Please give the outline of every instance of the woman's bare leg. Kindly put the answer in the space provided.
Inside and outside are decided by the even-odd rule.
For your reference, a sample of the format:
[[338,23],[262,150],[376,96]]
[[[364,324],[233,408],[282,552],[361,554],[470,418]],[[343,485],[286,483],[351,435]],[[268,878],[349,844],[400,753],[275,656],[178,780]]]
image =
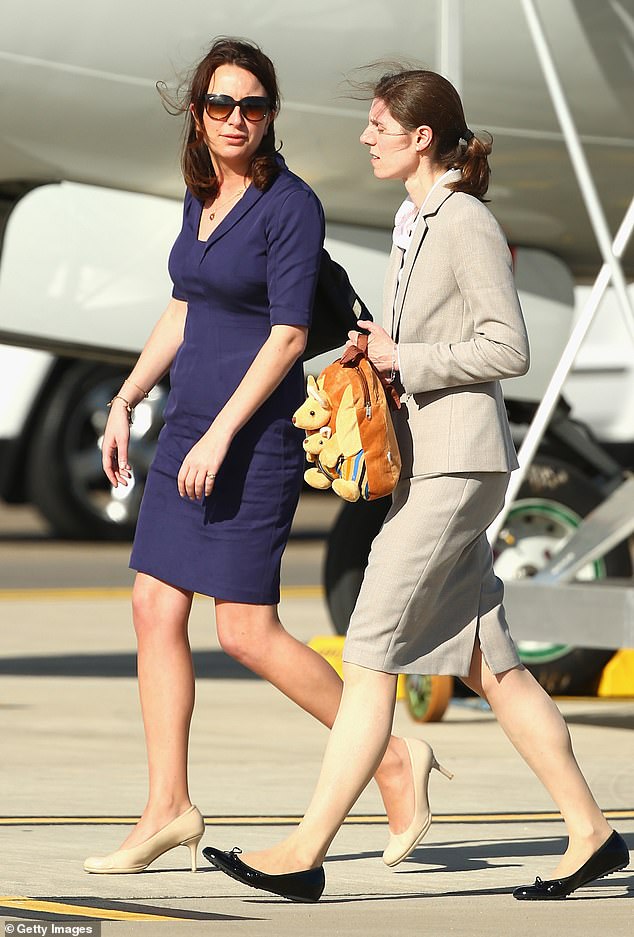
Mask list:
[[384,755],[390,737],[396,696],[396,676],[370,670],[351,664],[344,664],[345,681],[341,703],[328,742],[319,779],[309,807],[299,826],[280,844],[270,849],[245,855],[244,859],[247,864],[272,874],[303,870],[321,865],[332,841],[348,813],[375,772]]
[[[216,622],[220,644],[227,653],[277,688],[290,699],[330,729],[333,725],[341,700],[343,684],[337,673],[322,656],[289,634],[281,624],[276,606],[243,604],[216,600]],[[393,832],[400,832],[409,826],[414,810],[414,798],[409,757],[402,739],[391,735],[388,747],[375,775]]]
[[[330,736],[317,788],[304,818],[298,828],[277,847],[245,855],[245,861],[255,868],[274,874],[311,868],[321,863],[334,836],[382,757],[389,735],[394,706],[396,677],[346,664],[344,692],[341,705]],[[609,836],[611,830],[595,801],[575,760],[567,727],[556,706],[525,668],[519,667],[495,676],[489,671],[478,644],[474,652],[471,671],[466,682],[488,700],[505,733],[550,793],[562,814],[569,834],[569,846],[553,876],[565,876],[575,872]]]
[[122,845],[129,848],[146,839],[171,820],[183,813],[191,804],[188,791],[187,770],[189,732],[194,702],[194,676],[187,630],[193,594],[138,572],[133,591],[133,615],[138,647],[138,681],[148,757],[149,793],[148,800],[140,820]]
[[561,813],[569,836],[568,847],[552,877],[564,877],[575,872],[608,837],[611,831],[583,776],[573,753],[569,731],[556,705],[528,671],[521,666],[497,675],[491,674],[478,643],[474,651],[470,675],[464,682],[487,700],[500,725],[511,742],[548,791]]
[[283,627],[279,619],[276,606],[247,604],[216,600],[216,624],[220,645],[226,653],[276,687],[286,696],[327,727],[332,726],[341,698],[341,680],[333,668],[320,655],[288,633]]

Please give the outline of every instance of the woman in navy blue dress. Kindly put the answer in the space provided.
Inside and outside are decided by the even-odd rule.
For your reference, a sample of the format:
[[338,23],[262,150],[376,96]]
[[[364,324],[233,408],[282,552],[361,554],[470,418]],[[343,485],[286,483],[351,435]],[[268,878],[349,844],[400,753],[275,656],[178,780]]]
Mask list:
[[[103,444],[103,467],[112,485],[126,485],[131,473],[127,458],[130,420],[134,407],[169,369],[171,387],[157,453],[147,479],[130,565],[138,571],[132,596],[138,647],[138,674],[149,766],[149,799],[139,822],[118,852],[85,860],[87,872],[141,872],[157,856],[180,843],[190,846],[193,869],[204,826],[202,817],[189,798],[187,778],[188,739],[194,699],[194,680],[187,626],[194,591],[214,597],[218,635],[222,648],[274,685],[325,725],[332,726],[341,696],[342,682],[327,662],[284,630],[278,618],[280,563],[301,488],[303,465],[302,437],[292,425],[291,416],[304,397],[301,359],[309,326],[324,237],[323,210],[312,190],[288,169],[275,150],[274,120],[280,105],[274,66],[256,46],[242,41],[218,39],[196,69],[186,96],[188,127],[182,156],[186,190],[182,228],[169,259],[174,294],[130,376],[112,402]],[[394,738],[377,778],[391,823],[399,825],[414,796],[406,745]]]

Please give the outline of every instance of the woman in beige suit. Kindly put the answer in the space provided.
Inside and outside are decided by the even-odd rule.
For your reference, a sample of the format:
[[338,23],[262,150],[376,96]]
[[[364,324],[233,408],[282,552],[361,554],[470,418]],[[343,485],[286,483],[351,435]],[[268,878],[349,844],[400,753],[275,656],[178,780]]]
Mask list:
[[[563,897],[589,881],[626,866],[628,849],[600,812],[573,756],[568,730],[556,706],[520,662],[505,619],[502,582],[494,575],[486,530],[502,506],[510,472],[517,467],[499,380],[524,374],[528,367],[528,343],[512,275],[510,254],[501,229],[482,201],[488,186],[490,145],[469,131],[459,96],[449,81],[430,71],[405,70],[383,76],[374,89],[368,125],[362,135],[377,179],[402,179],[408,195],[398,212],[384,296],[384,328],[369,323],[369,356],[378,370],[402,391],[402,406],[395,421],[404,466],[385,524],[374,542],[344,650],[344,692],[313,799],[299,827],[278,847],[244,857],[209,847],[203,853],[215,865],[242,882],[297,900],[318,900],[324,887],[323,860],[337,830],[380,762],[390,736],[398,673],[457,674],[489,703],[507,736],[548,790],[564,818],[570,842],[551,880],[515,889],[515,898],[541,900]],[[394,866],[409,855],[430,825],[426,783],[436,759],[424,742],[409,742],[413,778],[408,826],[392,831],[383,860]]]

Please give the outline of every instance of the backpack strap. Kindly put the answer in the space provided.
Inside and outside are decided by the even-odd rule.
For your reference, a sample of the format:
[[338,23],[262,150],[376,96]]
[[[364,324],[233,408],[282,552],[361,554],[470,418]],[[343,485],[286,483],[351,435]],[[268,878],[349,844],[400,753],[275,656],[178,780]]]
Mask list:
[[400,409],[401,405],[400,396],[396,388],[379,374],[374,367],[367,354],[368,344],[368,333],[360,333],[356,345],[351,345],[345,349],[340,359],[341,366],[346,367],[357,367],[362,359],[366,360],[370,368],[375,371],[377,378],[383,387],[389,404],[394,409]]
[[340,360],[341,366],[353,365],[357,363],[360,356],[367,358],[368,344],[368,334],[363,332],[359,334],[356,345],[351,345],[345,348]]

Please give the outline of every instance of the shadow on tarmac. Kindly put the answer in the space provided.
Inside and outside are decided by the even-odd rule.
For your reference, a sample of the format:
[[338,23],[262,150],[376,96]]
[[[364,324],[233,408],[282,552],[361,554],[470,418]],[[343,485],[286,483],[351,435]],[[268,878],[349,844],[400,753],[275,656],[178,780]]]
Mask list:
[[[624,729],[634,729],[634,712],[631,708],[631,699],[623,699],[622,702],[630,704],[630,711],[607,711],[601,712],[596,709],[591,713],[566,714],[565,719],[567,723],[572,724],[596,726],[602,726],[607,728]],[[617,702],[620,700],[616,699],[612,702]]]
[[[320,900],[319,905],[332,904],[343,904],[361,902],[369,904],[377,902],[435,899],[459,897],[472,898],[480,897],[484,898],[499,895],[511,895],[516,885],[497,888],[468,889],[451,891],[445,890],[397,894],[392,893],[384,895],[364,894],[345,896],[324,895]],[[616,885],[623,886],[623,880],[610,879],[592,882],[586,895],[580,890],[565,898],[566,902],[581,901],[613,900],[634,898],[634,885],[628,885],[626,894],[597,894],[596,888],[608,890]],[[269,895],[268,898],[243,897],[243,901],[248,904],[265,902],[269,905],[289,905],[285,899],[276,899]],[[634,882],[634,876],[629,881]]]
[[[136,653],[122,652],[123,653],[73,654],[0,658],[0,676],[74,677],[137,678]],[[194,666],[197,679],[239,679],[260,680],[258,676],[219,650],[193,651]]]
[[[442,872],[468,873],[483,869],[511,868],[525,866],[525,862],[512,862],[513,858],[542,857],[557,857],[563,853],[567,845],[567,838],[559,836],[514,840],[482,840],[468,845],[463,841],[451,841],[436,843],[431,847],[422,845],[393,873],[397,875],[426,875]],[[365,852],[361,854],[338,854],[325,861],[340,861],[381,857],[381,852]],[[634,897],[634,872],[627,880],[619,879],[619,885],[628,885],[628,897]],[[634,850],[634,834],[622,834],[630,850]],[[509,888],[487,890],[483,893],[505,893]],[[610,879],[602,879],[603,884],[610,885]],[[472,892],[451,892],[450,894],[469,894]],[[506,859],[505,863],[490,860]],[[543,876],[549,874],[544,869]]]
[[[174,924],[180,921],[262,921],[266,918],[208,912],[171,907],[167,909],[164,904],[156,906],[146,903],[140,904],[123,900],[108,900],[100,896],[88,897],[84,895],[78,897],[66,895],[56,897],[55,902],[92,909],[98,906],[99,911],[113,911],[134,914],[164,916],[167,911]],[[87,917],[63,911],[58,914],[49,912],[43,915],[38,915],[38,920],[73,922],[82,922],[86,925]],[[34,914],[32,910],[11,908],[11,918],[21,918],[33,921]],[[183,896],[166,896],[166,900],[181,901]],[[32,900],[51,901],[50,896],[34,897]],[[209,895],[197,896],[201,900],[208,900]],[[196,895],[191,898],[196,901]],[[105,914],[103,920],[108,920]],[[168,923],[162,921],[154,923]]]

